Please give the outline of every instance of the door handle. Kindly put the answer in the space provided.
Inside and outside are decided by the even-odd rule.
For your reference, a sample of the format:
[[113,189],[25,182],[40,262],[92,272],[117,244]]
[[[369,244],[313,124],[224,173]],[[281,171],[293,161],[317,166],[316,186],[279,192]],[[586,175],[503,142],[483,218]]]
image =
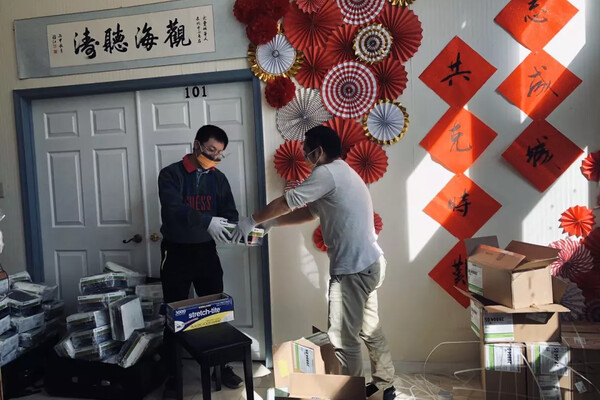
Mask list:
[[156,242],[162,239],[162,237],[156,233],[152,233],[150,236],[150,240],[153,242]]
[[143,238],[140,234],[135,234],[134,236],[127,240],[122,240],[123,243],[128,243],[132,241],[135,243],[139,243],[142,242]]

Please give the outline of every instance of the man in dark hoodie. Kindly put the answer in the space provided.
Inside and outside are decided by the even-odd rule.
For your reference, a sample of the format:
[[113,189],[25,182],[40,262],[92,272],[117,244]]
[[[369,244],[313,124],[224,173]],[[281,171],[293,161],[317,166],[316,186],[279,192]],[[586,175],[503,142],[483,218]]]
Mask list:
[[[239,217],[229,183],[225,175],[215,168],[223,158],[228,142],[228,137],[221,128],[211,125],[204,125],[198,130],[193,145],[193,153],[185,155],[181,161],[172,164],[162,169],[159,175],[158,182],[162,222],[161,232],[163,236],[161,247],[161,276],[164,299],[166,303],[187,299],[191,283],[198,297],[223,292],[223,272],[216,248],[216,242],[230,243],[229,233],[224,226],[228,221],[237,222]],[[243,382],[228,366],[223,369],[222,382],[226,387],[239,388]],[[175,394],[175,381],[173,375],[166,381],[165,396],[170,397]],[[172,373],[175,369],[175,359],[167,359]],[[174,346],[168,335],[164,335],[168,346]]]

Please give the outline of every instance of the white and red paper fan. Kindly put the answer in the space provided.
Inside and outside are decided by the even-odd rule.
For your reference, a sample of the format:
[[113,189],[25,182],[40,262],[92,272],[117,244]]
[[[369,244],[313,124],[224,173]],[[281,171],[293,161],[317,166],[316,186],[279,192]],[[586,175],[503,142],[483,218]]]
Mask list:
[[384,150],[378,145],[370,141],[357,143],[348,153],[345,160],[361,177],[365,183],[369,184],[378,181],[386,172],[388,164],[388,158]]
[[323,102],[326,108],[333,114],[345,118],[356,118],[366,113],[371,107],[375,101],[377,94],[377,86],[374,75],[365,65],[355,62],[345,62],[335,66],[327,73],[324,79],[322,89]]
[[550,267],[552,275],[567,278],[573,281],[579,281],[577,279],[580,275],[590,271],[593,267],[593,259],[588,249],[580,241],[576,241],[568,238],[566,239],[561,239],[550,244],[548,246],[559,250],[558,259],[549,265]]
[[571,207],[561,214],[560,222],[560,226],[563,230],[563,232],[573,236],[584,237],[588,235],[592,230],[595,223],[595,217],[591,209],[584,206],[575,206]]
[[331,116],[324,107],[318,90],[303,88],[296,91],[296,97],[289,103],[285,106],[277,110],[276,119],[278,129],[285,140],[304,140],[304,134],[310,129],[323,123],[331,118]]
[[331,55],[336,65],[346,61],[352,61],[356,58],[354,50],[354,39],[358,30],[358,26],[344,24],[333,31],[326,44],[326,49]]
[[404,62],[411,58],[418,50],[421,44],[422,36],[422,26],[416,14],[411,10],[405,7],[397,7],[387,3],[375,21],[381,24],[389,30],[393,38],[392,51],[392,55]]
[[374,212],[374,226],[376,235],[379,235],[383,228],[383,224],[382,219],[379,214],[378,214]]
[[286,184],[284,187],[284,193],[288,192],[290,190],[295,188],[300,185],[303,181],[301,180],[288,180],[287,179]]
[[296,0],[297,5],[299,9],[306,13],[313,13],[317,11],[324,5],[326,1],[330,1],[328,0]]
[[336,131],[341,140],[342,154],[342,158],[345,159],[347,154],[354,145],[360,142],[368,140],[360,123],[355,120],[338,117],[335,117],[323,124]]
[[406,7],[407,6],[412,4],[416,0],[387,0],[393,5],[397,5]]
[[595,322],[600,322],[600,298],[596,298],[591,300],[586,303],[586,317],[588,321]]
[[600,265],[600,228],[597,227],[592,230],[582,241],[586,247],[590,252],[593,258],[596,265]]
[[404,135],[408,128],[409,123],[407,111],[399,102],[390,100],[380,100],[369,112],[363,119],[363,126],[370,139],[380,144],[391,144],[400,140]]
[[393,57],[387,57],[386,59],[369,67],[375,76],[378,88],[378,99],[395,99],[401,95],[405,89],[407,84],[407,72],[400,60]]
[[277,34],[271,41],[266,44],[257,46],[256,51],[256,61],[259,67],[268,74],[276,76],[292,72],[292,73],[285,75],[293,78],[299,67],[294,68],[295,64],[297,64],[297,54],[295,50],[283,34]]
[[306,165],[302,148],[302,142],[295,140],[290,140],[282,144],[276,151],[274,158],[274,164],[278,174],[287,181],[293,181],[297,180],[301,181],[307,178],[311,172],[310,168]]
[[326,1],[319,10],[313,13],[305,13],[299,9],[296,2],[291,3],[290,8],[283,20],[284,31],[289,41],[296,49],[303,50],[310,47],[317,46],[324,46],[332,31],[342,24],[342,16],[336,3],[332,1]]
[[369,25],[360,29],[355,37],[353,46],[357,57],[362,61],[370,64],[379,62],[386,58],[391,51],[393,39],[390,32],[384,27],[380,25]]
[[600,181],[600,150],[590,154],[582,161],[581,172],[588,180],[593,181]]
[[562,321],[572,321],[582,319],[585,314],[585,298],[581,289],[573,282],[565,278],[558,278],[568,283],[567,284],[567,288],[560,301],[560,304],[569,309],[570,313],[560,313],[560,317]]
[[386,0],[337,0],[337,4],[342,14],[344,22],[353,25],[362,25],[374,19],[380,13],[386,2]]
[[320,89],[324,78],[328,71],[335,63],[331,53],[327,52],[325,48],[317,46],[306,49],[304,53],[304,60],[296,76],[296,80],[304,87],[315,89]]
[[315,230],[313,234],[313,241],[316,247],[320,250],[324,252],[326,252],[328,248],[324,243],[324,241],[322,233],[322,228],[320,224]]

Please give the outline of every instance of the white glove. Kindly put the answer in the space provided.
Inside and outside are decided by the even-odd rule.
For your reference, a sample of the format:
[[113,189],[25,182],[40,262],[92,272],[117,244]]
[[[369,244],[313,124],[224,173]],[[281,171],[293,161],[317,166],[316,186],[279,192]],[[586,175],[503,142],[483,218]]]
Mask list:
[[229,231],[227,230],[225,226],[228,222],[226,218],[218,217],[212,217],[212,218],[208,227],[207,230],[209,234],[215,242],[230,243],[229,235]]
[[252,216],[248,217],[245,217],[239,220],[237,225],[232,234],[232,242],[237,244],[242,238],[243,243],[248,244],[248,236],[256,224]]
[[277,221],[277,219],[272,219],[267,221],[266,221],[258,225],[258,227],[263,229],[264,231],[264,235],[267,235],[271,229],[272,228],[279,225]]

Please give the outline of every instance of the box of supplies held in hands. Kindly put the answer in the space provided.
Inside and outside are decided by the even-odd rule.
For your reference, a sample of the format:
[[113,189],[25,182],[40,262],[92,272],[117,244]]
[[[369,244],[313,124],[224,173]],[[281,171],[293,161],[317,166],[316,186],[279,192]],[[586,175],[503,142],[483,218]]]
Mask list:
[[[248,236],[248,246],[258,246],[262,245],[264,234],[264,229],[254,227]],[[230,233],[230,237],[232,236],[233,232],[237,225],[237,224],[233,223],[229,223],[224,226]],[[246,245],[240,237],[239,242],[235,244],[242,245]]]
[[169,303],[166,306],[167,325],[174,332],[186,331],[220,323],[234,320],[234,311],[233,298],[225,293],[220,293],[211,295]]

